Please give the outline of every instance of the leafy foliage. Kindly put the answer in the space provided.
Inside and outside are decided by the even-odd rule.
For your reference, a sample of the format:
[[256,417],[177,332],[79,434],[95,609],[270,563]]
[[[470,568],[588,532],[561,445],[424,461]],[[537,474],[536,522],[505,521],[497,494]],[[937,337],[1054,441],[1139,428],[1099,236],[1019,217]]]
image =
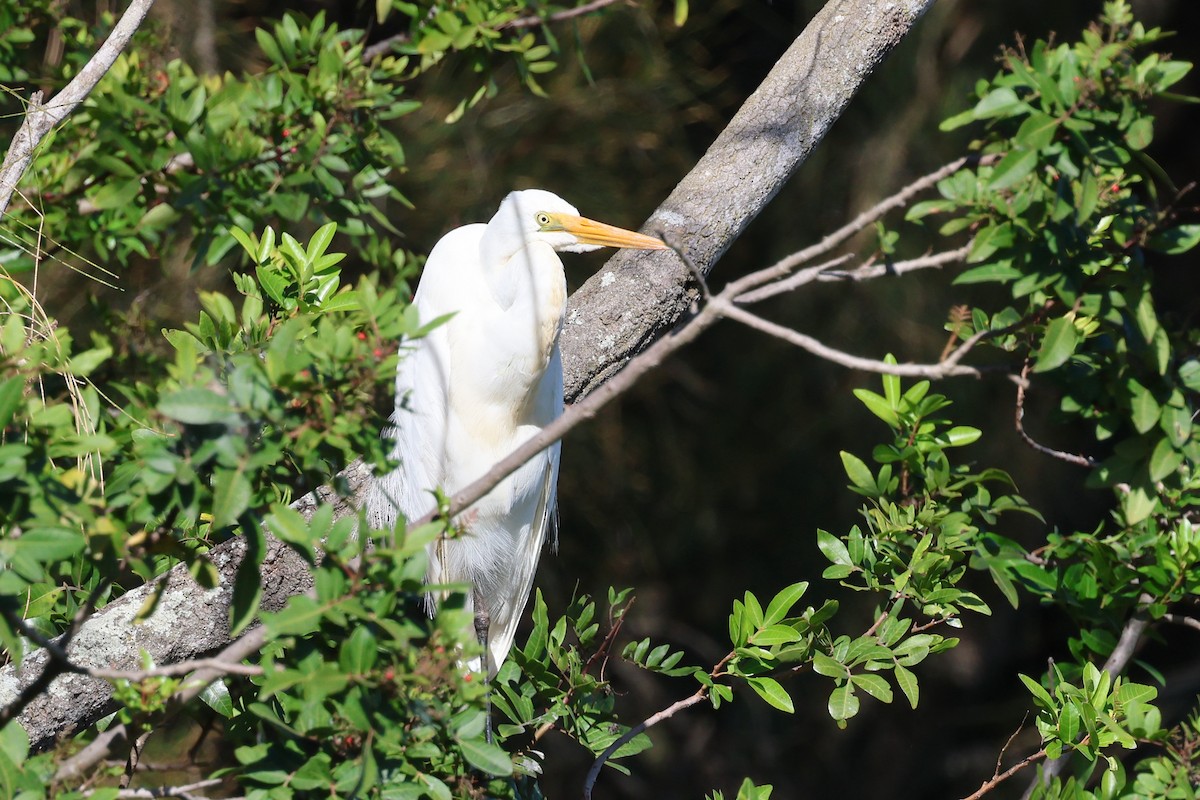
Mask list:
[[[870,454],[841,453],[849,490],[862,498],[862,522],[843,533],[817,531],[821,578],[800,570],[769,598],[746,591],[730,605],[727,654],[709,666],[667,640],[622,638],[634,594],[610,589],[605,604],[581,595],[557,616],[538,594],[530,634],[488,687],[460,664],[477,652],[460,594],[448,593],[434,619],[425,614],[424,547],[444,526],[377,532],[323,504],[307,519],[288,505],[305,492],[356,457],[384,464],[378,409],[391,394],[397,342],[424,334],[397,284],[414,262],[396,246],[397,222],[382,206],[406,203],[397,183],[405,155],[389,123],[414,108],[402,85],[452,58],[479,72],[480,84],[457,104],[452,120],[496,91],[490,72],[499,60],[514,65],[530,91],[563,53],[546,21],[576,13],[576,7],[478,2],[443,6],[380,0],[375,15],[404,29],[385,51],[367,50],[362,32],[289,15],[255,37],[267,66],[247,75],[199,75],[147,35],[38,157],[21,206],[6,218],[0,263],[12,274],[30,270],[44,255],[32,233],[41,226],[55,237],[55,258],[91,269],[184,250],[195,264],[242,263],[229,292],[204,292],[195,320],[163,330],[163,343],[135,351],[123,339],[125,319],[109,317],[85,345],[49,316],[32,293],[10,280],[0,290],[10,312],[0,325],[0,639],[14,664],[44,638],[179,563],[204,587],[220,582],[212,548],[241,535],[249,553],[233,582],[232,629],[263,623],[268,641],[253,678],[226,676],[199,698],[221,721],[235,761],[224,768],[248,797],[539,797],[540,738],[557,731],[622,772],[652,739],[623,716],[610,664],[616,658],[717,708],[751,694],[784,714],[798,711],[790,680],[811,671],[832,722],[845,729],[869,702],[919,704],[922,663],[956,647],[955,631],[992,609],[974,578],[990,579],[1003,601],[1053,604],[1078,624],[1064,657],[1043,676],[1023,676],[1045,757],[1074,756],[1080,768],[1035,790],[1039,797],[1193,797],[1197,720],[1164,729],[1154,687],[1100,669],[1131,621],[1155,626],[1200,594],[1196,412],[1200,381],[1197,331],[1155,309],[1153,259],[1189,252],[1200,240],[1171,182],[1151,160],[1155,107],[1191,66],[1153,52],[1165,34],[1142,27],[1119,1],[1079,41],[1005,52],[1001,73],[977,84],[975,104],[943,127],[975,126],[974,163],[940,182],[939,198],[912,205],[906,219],[947,238],[970,236],[969,264],[956,283],[1000,288],[950,323],[953,341],[990,349],[1026,393],[1055,393],[1063,422],[1087,423],[1091,485],[1112,495],[1112,518],[1094,531],[1044,531],[1033,546],[1009,525],[1015,511],[1043,524],[1004,471],[963,460],[984,431],[952,420],[950,397],[893,376],[853,393],[885,429]],[[275,613],[259,613],[259,570],[270,532],[310,563],[314,588]],[[38,797],[54,787],[55,754],[30,754],[26,734],[12,723],[0,730],[0,795]],[[48,22],[52,3],[0,4],[0,81],[34,81],[36,69],[16,55]],[[116,720],[148,731],[172,712],[181,677],[115,681]],[[396,267],[396,277],[349,280],[339,245],[367,266]],[[890,258],[910,234],[879,227],[878,250]],[[1119,758],[1138,743],[1160,748],[1127,771]],[[78,19],[62,26],[84,50],[97,39]],[[738,800],[767,799],[773,790],[746,779]],[[869,615],[834,598],[836,592],[868,597]],[[489,702],[499,745],[484,736]],[[58,83],[80,64],[68,58]]]

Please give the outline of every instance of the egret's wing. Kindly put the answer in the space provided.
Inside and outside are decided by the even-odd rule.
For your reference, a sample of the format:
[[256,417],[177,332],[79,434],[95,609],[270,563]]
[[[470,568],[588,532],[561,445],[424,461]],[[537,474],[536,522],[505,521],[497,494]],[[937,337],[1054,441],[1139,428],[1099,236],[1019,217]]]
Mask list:
[[[549,536],[552,547],[557,547],[557,484],[562,443],[556,442],[537,457],[545,460],[545,469],[538,487],[539,493],[528,533],[518,544],[513,575],[503,586],[504,595],[496,606],[502,611],[493,615],[489,632],[490,675],[497,671],[509,652],[530,593],[542,549]],[[544,419],[553,419],[561,415],[563,408],[563,382],[560,350],[555,345],[545,377],[545,389],[537,394],[546,407],[539,410]]]
[[[448,327],[444,323],[420,339],[402,342],[396,381],[396,405],[386,437],[393,441],[392,456],[400,461],[400,468],[377,480],[368,501],[370,523],[377,527],[391,527],[400,511],[408,520],[419,518],[432,508],[434,500],[430,491],[445,484],[445,457],[448,426],[448,397],[450,358]],[[483,225],[463,227],[444,237],[430,255],[413,301],[421,324],[426,324],[444,315],[454,313],[461,302],[461,274],[472,251],[476,250]],[[431,563],[431,579],[436,569]],[[437,557],[431,551],[431,561]]]
[[488,635],[488,645],[490,653],[489,675],[494,675],[504,661],[512,645],[518,625],[529,597],[541,551],[556,515],[556,492],[560,455],[560,445],[556,443],[538,458],[546,459],[547,465],[542,482],[536,512],[532,521],[528,536],[524,538],[516,555],[516,568],[511,580],[506,584],[507,594],[498,605],[502,610],[500,619],[493,615]]

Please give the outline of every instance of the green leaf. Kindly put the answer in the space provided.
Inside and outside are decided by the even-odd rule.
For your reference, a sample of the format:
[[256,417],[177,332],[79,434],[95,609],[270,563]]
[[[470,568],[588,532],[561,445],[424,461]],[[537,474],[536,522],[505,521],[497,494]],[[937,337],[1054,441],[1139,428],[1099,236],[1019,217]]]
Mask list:
[[864,462],[856,456],[846,451],[840,451],[840,456],[846,473],[854,486],[874,494],[877,490],[874,476]]
[[916,709],[919,701],[919,687],[916,675],[902,665],[897,664],[894,669],[894,673],[897,684],[905,695],[913,709]]
[[1012,223],[1007,222],[990,224],[980,229],[971,240],[969,252],[966,259],[967,263],[977,263],[985,261],[990,258],[998,251],[1012,247],[1015,241],[1015,232]]
[[894,405],[885,397],[866,389],[854,389],[853,393],[870,411],[890,426],[894,428],[899,426],[899,419]]
[[886,703],[891,703],[893,698],[892,688],[882,676],[870,673],[852,675],[851,680],[853,685],[880,701]]
[[824,530],[818,530],[817,535],[818,548],[832,563],[840,565],[853,565],[848,550],[841,540]]
[[1127,385],[1131,394],[1130,403],[1131,415],[1130,419],[1138,433],[1146,433],[1157,425],[1161,414],[1161,407],[1150,391],[1135,380],[1130,379]]
[[752,644],[767,647],[778,644],[786,644],[801,640],[801,634],[795,629],[786,625],[769,625],[753,633],[748,641]]
[[310,239],[306,250],[306,254],[310,262],[315,261],[324,254],[328,246],[332,240],[337,230],[337,222],[329,222],[322,226],[314,233]]
[[0,431],[8,425],[21,401],[26,383],[25,378],[17,376],[0,383]]
[[1157,696],[1157,689],[1153,686],[1135,683],[1125,683],[1120,686],[1116,693],[1118,701],[1125,704],[1134,703],[1148,703],[1153,701]]
[[1151,237],[1148,244],[1150,248],[1171,255],[1178,255],[1189,251],[1200,243],[1200,223],[1191,223],[1178,226],[1156,234]]
[[1131,526],[1140,523],[1152,514],[1157,504],[1157,499],[1155,495],[1142,486],[1134,486],[1120,499],[1126,523]]
[[981,437],[982,433],[980,429],[968,426],[955,426],[950,429],[938,437],[939,441],[946,446],[953,447],[968,445],[976,441]]
[[1182,464],[1184,460],[1183,454],[1176,449],[1169,438],[1164,438],[1159,440],[1152,453],[1149,462],[1150,481],[1159,482],[1177,470]]
[[130,204],[141,191],[141,178],[133,178],[122,182],[110,182],[103,185],[96,191],[90,194],[88,198],[93,206],[100,210],[106,210],[120,208]]
[[815,653],[813,657],[813,670],[818,674],[834,678],[841,678],[845,676],[847,672],[847,668],[838,661],[823,653]]
[[1049,709],[1055,708],[1056,704],[1044,687],[1038,682],[1028,676],[1022,674],[1018,674],[1019,678],[1042,708]]
[[993,117],[1009,116],[1027,106],[1019,99],[1014,90],[1008,87],[999,87],[991,91],[980,100],[972,111],[974,118],[980,120]]
[[158,403],[157,410],[166,417],[188,424],[201,425],[226,421],[234,415],[227,398],[209,389],[196,387],[183,389],[163,397]]
[[1149,146],[1153,138],[1153,117],[1139,117],[1132,122],[1125,133],[1126,143],[1134,150],[1142,150]]
[[83,550],[86,543],[84,536],[79,532],[65,528],[44,527],[27,530],[18,538],[9,539],[10,545],[15,548],[21,557],[47,564],[67,560]]
[[375,636],[369,627],[359,626],[343,641],[339,651],[339,657],[338,664],[343,672],[351,676],[362,676],[367,674],[375,665],[378,655],[378,644]]
[[214,471],[213,484],[212,525],[217,530],[234,524],[249,506],[252,496],[252,487],[242,468],[236,469],[219,468]]
[[861,704],[849,684],[834,689],[829,698],[828,709],[830,716],[835,720],[840,722],[851,718],[857,714]]
[[495,744],[490,744],[481,739],[470,738],[459,740],[458,744],[465,759],[473,767],[487,774],[497,776],[510,776],[513,772],[512,758],[502,748]]
[[794,605],[805,593],[809,585],[808,581],[802,581],[791,585],[781,590],[773,597],[764,613],[763,625],[775,625],[785,618]]
[[688,0],[675,0],[674,15],[674,24],[678,27],[683,27],[688,18],[689,6]]
[[223,717],[230,718],[234,715],[234,709],[230,693],[224,679],[218,679],[207,686],[199,695],[199,699]]
[[1061,317],[1053,320],[1048,324],[1036,357],[1034,372],[1044,372],[1057,368],[1067,361],[1074,352],[1079,342],[1079,333],[1072,320],[1066,317]]
[[1031,173],[1037,165],[1039,154],[1037,150],[1029,149],[1016,149],[1008,153],[993,169],[989,186],[990,190],[997,191],[1009,188],[1023,179]]
[[777,709],[789,713],[794,713],[794,705],[791,697],[775,679],[766,676],[748,677],[747,681],[753,690],[769,704]]
[[236,571],[230,606],[230,631],[235,635],[244,630],[256,617],[262,593],[259,565],[249,551]]

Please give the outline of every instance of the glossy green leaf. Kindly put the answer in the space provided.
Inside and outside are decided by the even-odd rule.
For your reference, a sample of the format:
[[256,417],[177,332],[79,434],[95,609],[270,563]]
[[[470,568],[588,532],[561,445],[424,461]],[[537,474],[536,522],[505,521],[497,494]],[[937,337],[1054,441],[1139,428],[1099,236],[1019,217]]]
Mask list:
[[849,684],[834,689],[829,698],[828,705],[828,712],[835,721],[844,721],[856,715],[860,708],[860,701]]
[[1079,333],[1072,320],[1066,317],[1060,317],[1051,321],[1047,326],[1036,356],[1033,372],[1045,372],[1061,366],[1073,355],[1080,340]]
[[817,543],[820,550],[833,564],[842,565],[852,565],[849,553],[844,543],[838,538],[823,530],[817,530]]
[[897,684],[905,695],[912,708],[916,710],[919,699],[919,687],[916,675],[902,665],[897,664],[894,668],[894,673]]
[[774,679],[766,676],[748,677],[747,682],[755,692],[769,704],[775,708],[788,713],[794,713],[794,707],[792,699],[783,687]]
[[893,693],[891,686],[882,676],[872,673],[854,674],[851,679],[852,684],[883,703],[892,703]]
[[763,621],[764,625],[775,625],[784,619],[795,605],[803,596],[807,590],[809,582],[803,581],[792,584],[778,592],[769,603],[765,612]]

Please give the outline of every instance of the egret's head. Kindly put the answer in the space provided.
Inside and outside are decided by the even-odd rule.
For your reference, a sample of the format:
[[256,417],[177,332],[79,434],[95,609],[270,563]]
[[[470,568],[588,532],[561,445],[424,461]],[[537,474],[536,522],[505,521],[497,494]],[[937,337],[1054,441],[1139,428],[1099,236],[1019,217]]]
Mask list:
[[489,225],[489,230],[496,229],[519,236],[524,244],[533,241],[544,241],[558,251],[585,252],[607,246],[611,247],[643,249],[666,249],[666,245],[654,238],[591,220],[579,215],[577,209],[558,196],[548,191],[532,189],[513,192],[507,196]]

